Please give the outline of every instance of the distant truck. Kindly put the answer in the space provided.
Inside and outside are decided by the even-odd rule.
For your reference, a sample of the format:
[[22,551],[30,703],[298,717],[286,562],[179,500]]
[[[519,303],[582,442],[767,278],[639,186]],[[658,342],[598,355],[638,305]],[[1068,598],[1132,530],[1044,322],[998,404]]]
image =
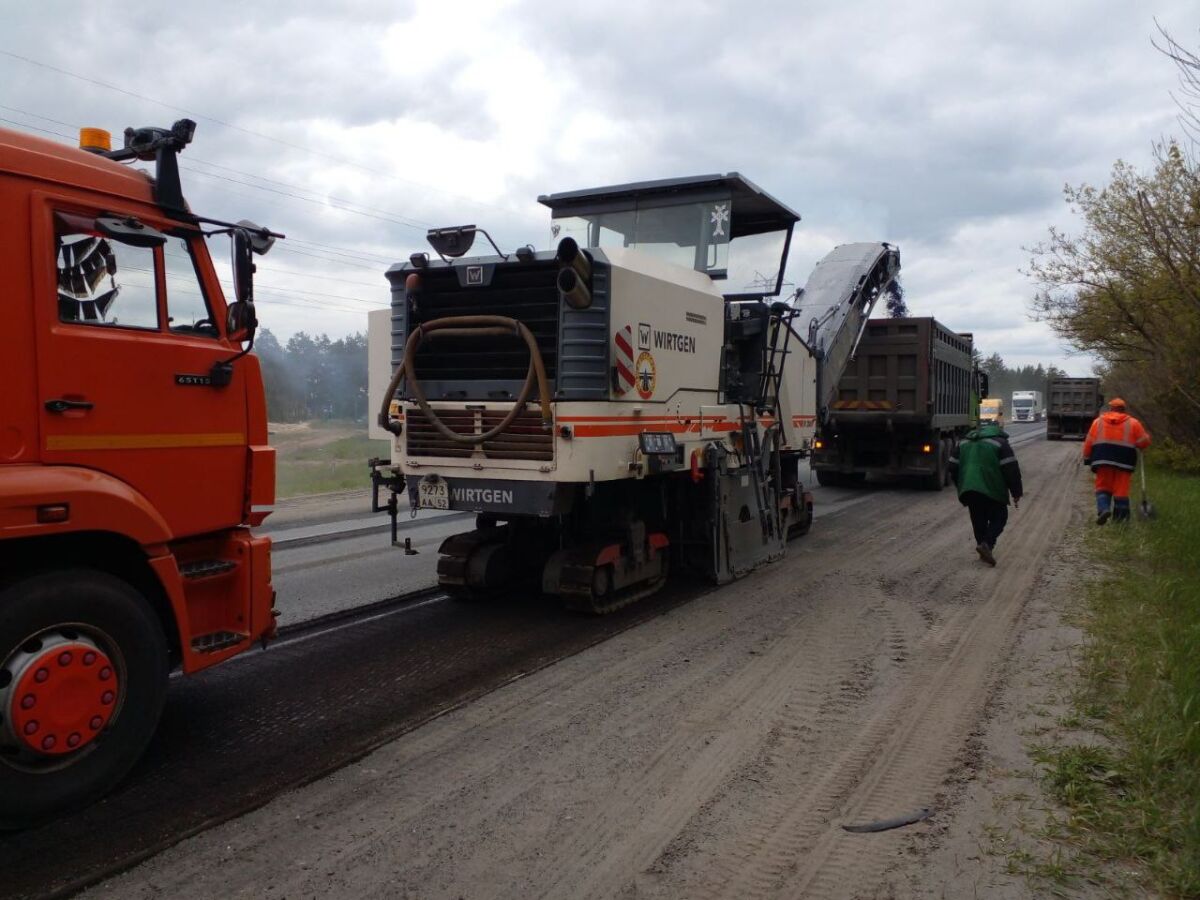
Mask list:
[[1041,391],[1013,391],[1012,396],[1012,422],[1034,422],[1041,421],[1044,417],[1043,395]]
[[982,400],[980,404],[979,416],[980,422],[992,422],[1002,426],[1004,423],[1004,406],[1002,398],[987,398]]
[[1091,423],[1100,413],[1104,398],[1100,391],[1100,379],[1094,378],[1055,377],[1048,380],[1046,395],[1048,399],[1046,404],[1047,440],[1060,440],[1065,437],[1084,440]]
[[957,333],[931,318],[870,319],[854,358],[847,364],[828,409],[818,409],[818,430],[813,443],[812,466],[821,485],[835,485],[862,482],[868,474],[919,477],[926,489],[939,490],[949,482],[948,461],[956,442],[972,427],[980,380],[972,365],[972,336]]

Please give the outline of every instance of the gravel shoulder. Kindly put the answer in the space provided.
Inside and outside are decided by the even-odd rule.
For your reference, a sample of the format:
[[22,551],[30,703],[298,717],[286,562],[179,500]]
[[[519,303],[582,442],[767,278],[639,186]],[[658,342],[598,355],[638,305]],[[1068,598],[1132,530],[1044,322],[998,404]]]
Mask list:
[[[1019,447],[1028,496],[1003,537],[995,570],[977,561],[965,513],[951,493],[884,492],[824,520],[778,564],[678,608],[447,714],[325,779],[278,798],[252,814],[212,829],[89,891],[93,897],[326,896],[385,897],[784,897],[969,896],[970,877],[958,874],[959,843],[987,825],[990,759],[1005,767],[1013,728],[1002,717],[1041,690],[1020,660],[1071,636],[1039,622],[1041,598],[1052,605],[1064,534],[1079,526],[1080,482],[1074,464],[1078,446],[1036,441]],[[868,835],[847,833],[839,826],[888,818],[922,807],[934,808],[933,818],[905,828]],[[941,893],[919,893],[937,880]]]

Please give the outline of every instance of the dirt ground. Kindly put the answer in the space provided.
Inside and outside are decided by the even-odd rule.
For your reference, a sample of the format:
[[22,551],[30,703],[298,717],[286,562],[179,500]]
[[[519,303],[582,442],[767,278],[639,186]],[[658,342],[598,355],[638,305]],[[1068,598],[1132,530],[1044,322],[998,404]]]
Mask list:
[[[1075,465],[1078,446],[1036,440],[1018,447],[1028,494],[1000,542],[995,570],[976,560],[965,513],[952,495],[886,491],[824,520],[777,565],[720,589],[441,717],[339,772],[235,821],[213,828],[88,893],[95,897],[656,897],[1031,897],[1045,894],[1013,870],[1012,848],[1041,805],[1023,745],[1040,723],[1054,720],[1055,673],[1080,637],[1059,619],[1063,598],[1079,579],[1074,534],[1086,525],[1086,484]],[[923,807],[934,811],[927,821],[881,833],[853,834],[840,827],[903,815]]]

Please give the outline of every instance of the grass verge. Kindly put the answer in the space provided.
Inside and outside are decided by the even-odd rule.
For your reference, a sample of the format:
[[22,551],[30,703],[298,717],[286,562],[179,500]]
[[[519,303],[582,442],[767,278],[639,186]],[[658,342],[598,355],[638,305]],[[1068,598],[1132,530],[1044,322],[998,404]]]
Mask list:
[[1084,686],[1074,700],[1076,718],[1099,738],[1091,743],[1041,747],[1035,756],[1045,768],[1048,789],[1067,812],[1054,827],[1058,836],[1109,862],[1137,867],[1154,888],[1170,896],[1200,897],[1200,477],[1151,468],[1149,481],[1158,518],[1147,522],[1135,519],[1127,525],[1098,528],[1089,536],[1088,549],[1099,575],[1086,586],[1084,624],[1090,636],[1083,663]]
[[366,462],[371,457],[387,456],[389,452],[388,442],[368,439],[364,425],[336,422],[321,422],[286,428],[277,426],[271,435],[271,442],[277,452],[276,492],[278,499],[337,491],[370,488]]

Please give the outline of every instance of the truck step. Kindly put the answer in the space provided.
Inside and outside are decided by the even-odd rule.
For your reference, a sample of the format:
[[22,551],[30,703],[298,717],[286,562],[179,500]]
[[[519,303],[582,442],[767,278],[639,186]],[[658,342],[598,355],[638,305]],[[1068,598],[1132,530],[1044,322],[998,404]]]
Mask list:
[[233,561],[220,559],[210,559],[208,560],[199,560],[185,563],[180,566],[180,572],[183,577],[189,579],[199,579],[224,574],[236,568],[237,564]]
[[219,631],[208,634],[200,635],[194,638],[191,643],[192,652],[203,653],[210,653],[222,650],[240,643],[248,638],[248,634],[226,631]]

